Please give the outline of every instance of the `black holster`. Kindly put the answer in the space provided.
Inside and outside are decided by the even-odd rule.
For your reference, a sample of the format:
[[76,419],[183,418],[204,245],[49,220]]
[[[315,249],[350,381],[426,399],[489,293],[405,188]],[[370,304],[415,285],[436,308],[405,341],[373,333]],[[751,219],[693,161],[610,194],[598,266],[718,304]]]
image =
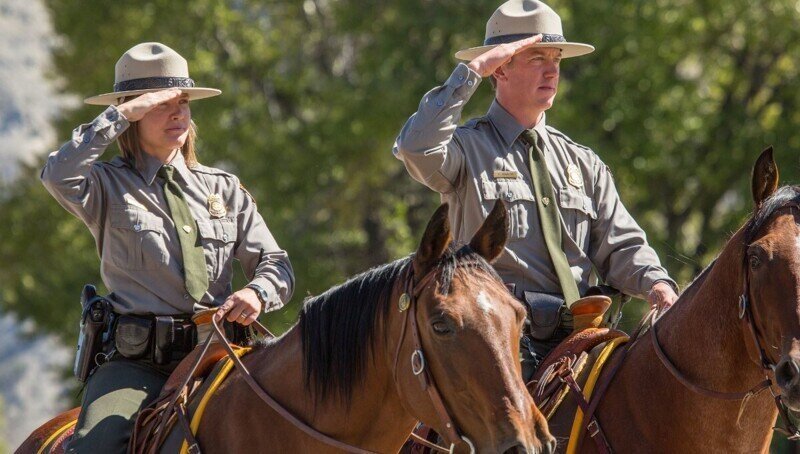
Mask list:
[[76,378],[84,383],[98,365],[97,356],[104,352],[104,344],[109,340],[109,328],[112,324],[113,314],[110,302],[103,297],[96,294],[96,287],[86,284],[81,295],[82,312],[78,344],[73,371]]

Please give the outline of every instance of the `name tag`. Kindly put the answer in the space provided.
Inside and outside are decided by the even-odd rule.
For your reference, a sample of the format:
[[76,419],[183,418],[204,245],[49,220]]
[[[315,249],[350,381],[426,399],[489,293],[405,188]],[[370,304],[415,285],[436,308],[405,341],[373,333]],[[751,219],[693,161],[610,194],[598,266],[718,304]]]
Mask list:
[[521,175],[519,172],[512,170],[493,170],[493,177],[496,179],[521,179]]

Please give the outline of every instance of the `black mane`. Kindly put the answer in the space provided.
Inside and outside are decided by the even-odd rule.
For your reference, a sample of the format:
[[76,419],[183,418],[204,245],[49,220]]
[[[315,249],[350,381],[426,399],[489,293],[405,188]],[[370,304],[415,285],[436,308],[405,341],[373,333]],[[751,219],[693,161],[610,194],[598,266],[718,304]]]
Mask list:
[[[363,382],[368,366],[368,359],[374,352],[375,334],[394,306],[389,298],[397,281],[406,275],[406,271],[411,265],[412,255],[367,271],[317,296],[306,299],[298,321],[303,343],[305,382],[308,390],[313,391],[318,402],[336,394],[345,404],[350,402],[354,385]],[[436,266],[440,271],[439,285],[442,292],[447,294],[456,268],[468,266],[482,270],[501,281],[499,277],[489,263],[467,246],[457,249],[451,245]]]
[[746,225],[744,234],[745,244],[749,244],[753,242],[757,234],[761,229],[769,218],[773,215],[775,211],[789,204],[796,204],[800,205],[800,186],[784,186],[775,191],[772,195],[762,202]]

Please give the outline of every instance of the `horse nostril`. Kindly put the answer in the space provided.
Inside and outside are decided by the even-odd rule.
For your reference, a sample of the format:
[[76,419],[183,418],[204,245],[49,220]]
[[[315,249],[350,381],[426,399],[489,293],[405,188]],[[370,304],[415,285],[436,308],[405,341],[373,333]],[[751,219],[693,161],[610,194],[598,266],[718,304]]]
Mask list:
[[800,374],[800,367],[792,358],[781,362],[776,369],[775,374],[778,385],[784,388],[788,387]]

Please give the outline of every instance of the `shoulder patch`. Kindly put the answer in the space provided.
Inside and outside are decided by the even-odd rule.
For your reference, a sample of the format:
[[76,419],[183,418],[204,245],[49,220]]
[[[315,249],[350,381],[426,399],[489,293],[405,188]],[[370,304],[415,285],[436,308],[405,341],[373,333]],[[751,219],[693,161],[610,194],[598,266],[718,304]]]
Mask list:
[[252,200],[253,204],[257,207],[257,203],[251,193],[246,189],[244,185],[240,182],[239,184],[239,188]]

